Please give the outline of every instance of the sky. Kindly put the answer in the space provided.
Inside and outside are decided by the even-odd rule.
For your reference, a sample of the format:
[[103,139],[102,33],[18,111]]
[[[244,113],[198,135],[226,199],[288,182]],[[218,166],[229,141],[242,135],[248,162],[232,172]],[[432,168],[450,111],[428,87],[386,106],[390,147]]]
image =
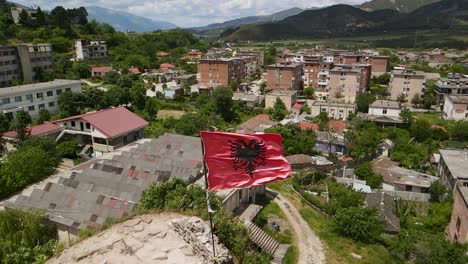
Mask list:
[[71,8],[83,6],[97,6],[125,12],[155,20],[160,20],[170,22],[182,27],[203,26],[212,23],[216,23],[247,16],[267,15],[276,12],[294,7],[304,8],[328,6],[341,3],[353,5],[365,2],[367,0],[64,0],[60,1],[48,0],[10,0],[27,6],[39,6],[45,10],[50,10],[60,5],[66,8]]

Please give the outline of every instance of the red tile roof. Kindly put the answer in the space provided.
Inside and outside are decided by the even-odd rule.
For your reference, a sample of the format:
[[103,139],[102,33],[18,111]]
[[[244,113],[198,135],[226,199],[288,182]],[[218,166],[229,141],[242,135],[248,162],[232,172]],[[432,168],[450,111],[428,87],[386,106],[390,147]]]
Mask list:
[[303,131],[308,130],[306,129],[310,129],[314,131],[317,131],[319,127],[318,128],[318,124],[305,122],[301,122],[299,123],[298,124],[299,128]]
[[270,117],[268,115],[264,114],[260,114],[256,116],[255,115],[255,119],[268,120],[270,120]]
[[92,68],[92,72],[109,72],[113,70],[112,66],[93,66]]
[[299,103],[297,103],[293,105],[292,108],[298,109],[302,108],[303,104]]
[[161,69],[169,69],[176,68],[175,65],[168,63],[162,63],[160,66]]
[[[45,123],[39,125],[33,126],[29,128],[30,136],[39,136],[44,135],[62,130],[62,127],[53,123]],[[9,138],[16,138],[18,132],[14,131],[10,131],[5,133],[4,132],[3,136]]]
[[432,125],[431,128],[434,129],[440,129],[446,132],[447,132],[447,129],[445,127],[437,125]]
[[162,52],[157,52],[156,55],[159,56],[164,57],[165,56],[169,56],[170,54],[166,52],[160,51]]
[[141,73],[139,69],[135,67],[131,67],[127,70],[131,73],[136,74],[140,74]]
[[345,122],[339,121],[335,121],[333,120],[328,122],[328,127],[331,128],[338,129],[336,130],[342,131],[347,128],[347,123]]
[[139,129],[148,125],[149,123],[135,114],[131,112],[121,105],[120,107],[112,108],[96,112],[88,113],[80,115],[70,117],[54,121],[52,122],[57,123],[78,119],[81,119],[87,122],[110,138],[114,138],[129,132]]

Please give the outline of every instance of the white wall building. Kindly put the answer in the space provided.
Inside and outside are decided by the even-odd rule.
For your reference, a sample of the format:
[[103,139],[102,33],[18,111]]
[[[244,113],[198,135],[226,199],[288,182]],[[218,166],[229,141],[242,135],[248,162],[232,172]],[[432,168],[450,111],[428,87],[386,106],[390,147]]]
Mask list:
[[59,109],[58,100],[59,96],[62,92],[69,91],[81,93],[82,90],[80,81],[72,80],[55,80],[50,82],[32,84],[10,87],[0,89],[0,109],[5,116],[10,120],[14,119],[18,111],[23,110],[28,112],[33,119],[37,118],[40,110],[42,109],[46,109],[53,115],[58,113]]
[[340,120],[347,120],[349,114],[356,112],[356,104],[340,103],[328,102],[316,101],[308,100],[307,103],[311,111],[311,116],[314,117],[320,115],[321,112],[326,112],[329,118]]
[[368,115],[378,116],[399,117],[400,117],[401,109],[399,104],[397,101],[385,100],[377,100],[369,106]]
[[106,57],[107,55],[107,46],[105,41],[92,41],[82,40],[80,39],[75,41],[76,57],[77,60],[84,60],[93,58]]
[[468,95],[451,95],[445,94],[444,97],[444,106],[443,104],[444,117],[445,119],[464,120],[468,120]]

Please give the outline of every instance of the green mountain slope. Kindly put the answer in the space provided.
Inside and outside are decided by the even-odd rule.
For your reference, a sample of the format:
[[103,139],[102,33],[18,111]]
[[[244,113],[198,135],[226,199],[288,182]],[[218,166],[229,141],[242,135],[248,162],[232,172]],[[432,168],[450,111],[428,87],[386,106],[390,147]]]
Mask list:
[[372,0],[359,5],[360,8],[368,11],[372,11],[386,9],[391,9],[396,10],[402,13],[408,13],[413,11],[417,9],[422,6],[439,1],[441,0]]

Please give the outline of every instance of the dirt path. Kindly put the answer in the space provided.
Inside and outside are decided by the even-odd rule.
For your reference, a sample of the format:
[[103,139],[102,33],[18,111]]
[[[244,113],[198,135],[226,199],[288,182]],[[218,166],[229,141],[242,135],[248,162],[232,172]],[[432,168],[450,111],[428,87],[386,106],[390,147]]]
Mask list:
[[279,192],[274,200],[285,214],[293,228],[296,234],[298,245],[299,255],[297,264],[320,264],[325,263],[325,256],[323,248],[321,242],[319,238],[302,217],[299,212],[293,204],[283,196]]

